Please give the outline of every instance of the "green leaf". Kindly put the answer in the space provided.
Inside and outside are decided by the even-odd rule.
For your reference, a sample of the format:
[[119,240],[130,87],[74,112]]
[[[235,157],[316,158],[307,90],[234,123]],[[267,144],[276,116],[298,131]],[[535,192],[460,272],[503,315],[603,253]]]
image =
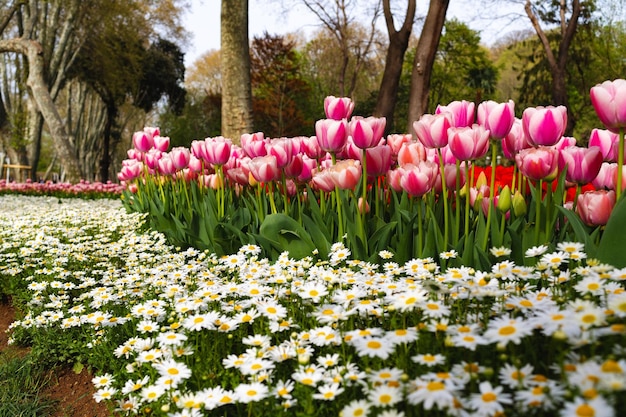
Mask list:
[[79,374],[83,371],[84,367],[83,363],[77,362],[73,364],[72,370],[75,374]]
[[311,255],[316,248],[310,236],[304,228],[294,219],[282,213],[269,214],[262,223],[259,231],[261,236],[269,240],[274,244],[277,244],[281,251],[288,251],[292,258],[300,259]]
[[585,248],[586,254],[590,257],[594,257],[597,250],[596,246],[591,236],[592,230],[586,225],[583,222],[580,218],[574,211],[565,208],[561,206],[557,206],[563,215],[567,217],[568,223],[572,228],[575,236],[578,241],[585,244]]
[[616,267],[621,268],[626,266],[626,256],[624,256],[624,249],[626,246],[626,233],[623,232],[626,230],[626,198],[621,198],[616,205],[613,210],[606,226],[598,247],[597,258],[602,262],[607,263]]

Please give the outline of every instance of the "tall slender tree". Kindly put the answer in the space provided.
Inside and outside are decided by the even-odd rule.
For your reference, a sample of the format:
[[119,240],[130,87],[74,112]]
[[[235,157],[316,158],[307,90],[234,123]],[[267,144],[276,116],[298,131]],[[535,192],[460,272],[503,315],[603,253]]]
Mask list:
[[250,76],[250,65],[248,19],[248,0],[221,0],[221,62],[222,84],[222,135],[238,142],[242,133],[249,133],[253,130],[251,81]]

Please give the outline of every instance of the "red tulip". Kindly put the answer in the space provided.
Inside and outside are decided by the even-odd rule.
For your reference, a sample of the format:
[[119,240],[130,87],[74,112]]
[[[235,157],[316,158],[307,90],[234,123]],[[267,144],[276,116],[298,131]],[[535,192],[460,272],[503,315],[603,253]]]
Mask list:
[[486,155],[489,148],[489,144],[490,132],[482,126],[474,123],[471,127],[450,128],[448,131],[448,145],[455,158],[461,161],[467,161],[481,158]]
[[506,136],[510,131],[515,119],[514,108],[514,102],[510,100],[504,103],[499,103],[489,100],[491,101],[485,101],[479,104],[477,112],[477,122],[488,130],[490,131],[491,138],[495,140],[499,140]]
[[578,196],[576,210],[582,221],[588,225],[593,226],[606,225],[609,219],[615,203],[616,197],[614,191],[598,190],[594,191],[588,191]]
[[345,146],[348,135],[348,125],[347,120],[343,119],[341,120],[323,119],[317,121],[315,125],[316,135],[320,148],[326,152],[337,153],[341,151]]
[[619,135],[616,133],[608,130],[593,128],[590,136],[588,146],[591,147],[595,146],[599,147],[605,161],[616,162],[618,157]]
[[613,81],[606,81],[591,88],[590,93],[591,100],[596,113],[603,124],[610,130],[614,132],[618,132],[620,128],[626,127],[626,80],[622,79],[617,79]]
[[475,103],[464,100],[460,101],[454,101],[445,106],[438,105],[436,109],[435,114],[447,112],[451,115],[452,123],[452,127],[468,127],[474,124],[475,117],[474,113],[475,107]]
[[350,117],[354,108],[354,104],[350,98],[346,97],[341,97],[327,96],[324,101],[324,108],[327,119],[337,120],[346,119]]
[[524,131],[529,142],[534,146],[550,146],[554,145],[560,140],[564,133],[567,123],[567,111],[565,106],[550,106],[544,107],[540,106],[538,107],[531,107],[524,110],[522,117],[522,123]]
[[558,151],[549,147],[540,147],[534,148],[525,149],[519,152],[516,157],[516,163],[523,175],[533,180],[544,180],[551,181],[556,178],[558,171]]
[[566,180],[580,185],[592,182],[598,174],[602,165],[603,159],[599,147],[586,148],[573,146],[564,149],[559,152],[559,167],[561,170],[566,169]]
[[441,148],[447,145],[448,141],[448,136],[447,131],[452,126],[450,114],[446,113],[442,113],[437,115],[425,114],[417,121],[413,121],[413,128],[419,141],[427,148]]

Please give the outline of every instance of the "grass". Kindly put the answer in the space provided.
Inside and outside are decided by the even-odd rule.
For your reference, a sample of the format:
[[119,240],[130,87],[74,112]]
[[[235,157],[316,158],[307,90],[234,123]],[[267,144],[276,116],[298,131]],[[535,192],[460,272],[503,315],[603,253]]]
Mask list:
[[50,415],[54,408],[54,401],[42,397],[41,393],[50,380],[50,375],[43,368],[33,361],[30,355],[21,356],[9,352],[0,354],[0,417],[30,417]]

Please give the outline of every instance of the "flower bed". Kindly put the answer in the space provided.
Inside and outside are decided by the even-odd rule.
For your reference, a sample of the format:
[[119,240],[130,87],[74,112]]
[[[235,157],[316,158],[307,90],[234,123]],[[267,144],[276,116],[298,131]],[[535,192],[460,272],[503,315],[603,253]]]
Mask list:
[[581,243],[561,242],[556,248],[534,247],[525,254],[533,265],[521,266],[509,261],[506,249],[496,253],[498,261],[486,270],[461,267],[442,268],[431,259],[414,259],[397,264],[389,251],[380,253],[381,263],[373,264],[353,259],[345,245],[333,244],[327,260],[294,259],[284,252],[275,262],[258,256],[259,248],[249,244],[233,255],[221,257],[191,249],[179,252],[166,244],[163,234],[142,232],[142,215],[125,213],[118,201],[59,200],[39,197],[1,196],[0,203],[0,282],[24,308],[24,317],[13,325],[12,340],[33,343],[33,354],[44,360],[56,357],[89,366],[97,371],[95,401],[106,401],[121,415],[193,416],[286,415],[398,416],[451,415],[615,416],[626,407],[626,325],[625,271],[587,258]]

